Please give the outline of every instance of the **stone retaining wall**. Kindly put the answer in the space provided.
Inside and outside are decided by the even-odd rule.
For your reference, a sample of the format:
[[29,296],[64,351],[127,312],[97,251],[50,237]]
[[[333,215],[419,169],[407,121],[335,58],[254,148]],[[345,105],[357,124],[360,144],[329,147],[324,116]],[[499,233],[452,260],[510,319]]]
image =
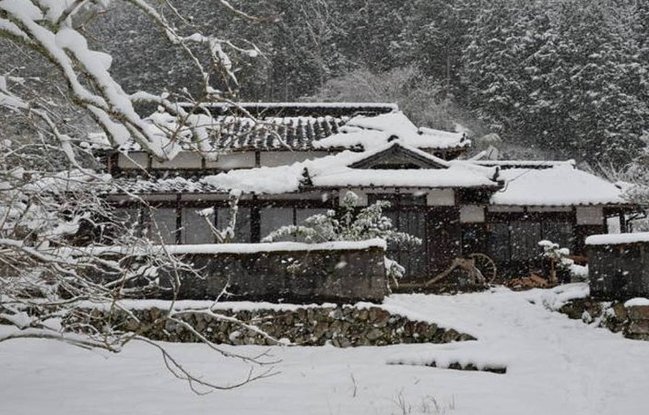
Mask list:
[[605,327],[614,332],[621,332],[625,337],[633,339],[649,341],[649,305],[637,305],[625,306],[625,304],[620,302],[614,303],[604,303],[587,297],[586,299],[574,300],[562,307],[559,311],[574,319],[581,319],[588,323],[590,323],[599,319],[601,326]]
[[649,341],[649,306],[640,305],[626,306],[619,302],[612,307],[607,320],[609,326],[616,331],[622,331],[626,338]]
[[[305,346],[318,346],[328,344],[338,347],[375,346],[405,343],[446,343],[456,341],[476,340],[472,336],[450,329],[441,328],[431,323],[410,320],[404,316],[393,314],[380,307],[359,308],[350,306],[324,306],[322,307],[306,307],[289,310],[260,309],[239,311],[225,310],[218,310],[221,315],[234,317],[247,324],[257,327],[275,339]],[[272,345],[276,342],[239,324],[196,312],[183,312],[181,319],[189,323],[210,341],[221,344],[244,345]],[[167,311],[155,308],[140,310],[131,310],[141,322],[130,319],[124,314],[120,316],[122,327],[127,330],[137,332],[151,339],[174,342],[198,342],[198,338],[181,324],[160,318]],[[66,324],[79,323],[74,317],[67,317]],[[96,316],[102,312],[98,310],[92,310]]]

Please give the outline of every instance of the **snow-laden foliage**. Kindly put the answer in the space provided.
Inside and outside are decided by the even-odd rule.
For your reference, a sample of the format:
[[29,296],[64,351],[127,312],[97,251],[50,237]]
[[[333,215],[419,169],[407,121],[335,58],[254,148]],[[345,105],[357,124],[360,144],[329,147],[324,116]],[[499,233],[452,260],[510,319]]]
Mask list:
[[[131,145],[132,141],[158,159],[171,158],[178,152],[187,131],[197,150],[202,150],[206,132],[200,128],[200,117],[171,103],[168,94],[155,95],[144,92],[128,94],[110,74],[111,56],[90,47],[83,29],[86,20],[109,10],[109,0],[0,0],[0,37],[11,39],[28,55],[38,56],[58,72],[58,77],[50,83],[38,78],[20,76],[28,67],[4,60],[1,66],[12,65],[7,75],[0,75],[0,119],[3,126],[0,143],[0,324],[7,325],[0,336],[0,343],[16,339],[35,338],[56,340],[84,348],[99,348],[118,353],[131,341],[145,342],[160,350],[167,368],[177,377],[188,381],[193,388],[228,389],[267,375],[267,371],[253,372],[240,382],[224,385],[197,378],[169,353],[165,347],[118,323],[114,316],[119,313],[131,314],[119,305],[119,300],[130,297],[141,298],[155,292],[175,299],[184,276],[200,277],[195,270],[164,245],[154,245],[154,241],[163,239],[154,219],[126,217],[109,204],[104,196],[109,188],[130,194],[107,175],[96,171],[97,161],[91,151],[97,143],[88,143],[88,129],[76,121],[84,114],[104,130],[110,150]],[[171,43],[187,53],[193,60],[203,82],[201,99],[224,98],[224,93],[210,86],[210,74],[215,71],[230,82],[236,82],[233,67],[225,51],[235,46],[214,36],[195,34],[183,35],[145,0],[127,0],[157,25]],[[223,351],[206,339],[171,307],[159,316],[156,324],[174,321],[193,331],[197,337],[216,352],[255,364],[264,364],[264,357],[239,356]],[[174,119],[177,129],[173,131],[139,116],[133,106],[139,102],[159,104]],[[209,70],[190,46],[208,46]],[[196,312],[224,319],[237,320],[217,315],[210,306]],[[96,305],[109,311],[100,315],[91,311]],[[225,8],[233,8],[227,1],[221,0]],[[143,211],[143,218],[155,216]]]
[[[39,141],[32,144],[14,144],[8,140],[0,141],[0,324],[13,326],[11,330],[3,330],[0,342],[16,339],[35,338],[56,340],[84,348],[100,348],[119,353],[130,341],[142,341],[160,349],[170,370],[178,377],[208,388],[231,388],[197,379],[169,354],[164,347],[123,326],[113,317],[121,313],[131,313],[120,306],[119,300],[162,294],[175,298],[184,275],[197,275],[195,270],[165,246],[152,244],[159,232],[156,223],[148,223],[149,238],[140,236],[142,224],[117,212],[101,195],[106,188],[116,186],[108,176],[85,169],[54,170],[49,168],[57,158],[66,159],[66,151],[52,135],[42,135]],[[180,315],[172,307],[159,315],[158,322],[181,321]],[[109,312],[100,315],[92,312],[94,306],[103,307]],[[263,371],[244,379],[244,383],[268,373]],[[211,307],[195,311],[216,316]],[[253,364],[262,362],[257,358],[240,357]],[[216,346],[206,341],[215,351],[221,352]],[[75,153],[80,149],[70,146]]]
[[[2,0],[0,4],[0,35],[41,56],[61,75],[61,88],[70,102],[87,112],[104,131],[113,147],[126,146],[133,140],[143,149],[160,159],[173,158],[181,148],[175,134],[157,126],[155,120],[143,120],[133,107],[137,103],[157,104],[176,118],[177,129],[190,129],[192,138],[200,151],[202,141],[207,139],[204,129],[200,128],[201,119],[191,111],[172,103],[168,93],[155,94],[140,91],[130,94],[126,92],[110,73],[113,57],[91,47],[83,31],[83,22],[89,20],[96,14],[105,12],[110,6],[111,1],[61,0]],[[127,0],[138,10],[153,21],[164,34],[170,44],[184,51],[201,77],[201,96],[192,98],[203,100],[215,100],[229,98],[222,87],[229,88],[237,83],[235,71],[227,50],[253,55],[257,54],[256,48],[244,49],[216,36],[193,33],[189,23],[180,29],[166,19],[162,13],[146,0]],[[0,84],[3,90],[0,96],[0,107],[8,107],[14,110],[29,111],[34,107],[34,103],[7,92],[7,85],[3,80]],[[212,86],[213,73],[218,76],[219,88]],[[48,107],[41,101],[35,109],[42,111]],[[12,68],[15,75],[19,77],[23,67]],[[227,1],[221,0],[222,5],[232,8]],[[178,12],[168,3],[172,15]],[[202,56],[196,45],[204,48]],[[204,57],[209,60],[210,65],[204,65]]]
[[477,112],[495,128],[505,135],[517,134],[522,139],[535,141],[592,162],[611,161],[619,165],[628,162],[629,157],[641,147],[640,138],[649,118],[647,61],[642,59],[640,43],[634,38],[633,28],[637,18],[634,5],[605,0],[549,1],[520,2],[509,0],[498,0],[481,9],[467,37],[470,41],[464,58],[463,81],[467,88],[468,98]]
[[426,76],[416,67],[404,67],[377,74],[372,72],[365,68],[356,70],[339,77],[328,80],[313,96],[308,97],[309,100],[331,102],[394,102],[398,104],[400,109],[416,124],[448,131],[455,131],[458,112],[456,105],[448,97],[444,97],[442,92],[443,86]]
[[[294,225],[284,226],[272,232],[264,238],[262,242],[271,242],[289,239],[311,243],[315,243],[331,241],[358,241],[374,239],[384,239],[388,244],[395,245],[421,244],[422,240],[407,233],[395,231],[391,219],[383,215],[383,210],[390,207],[390,203],[386,201],[378,201],[373,204],[363,208],[358,208],[358,196],[349,190],[342,198],[339,211],[330,210],[323,214],[317,214],[305,219],[303,225]],[[385,265],[388,276],[394,279],[404,275],[405,269],[393,260],[386,258]]]
[[649,131],[645,131],[641,138],[645,146],[637,157],[633,161],[624,172],[623,176],[623,180],[630,182],[633,186],[629,186],[625,196],[632,202],[640,204],[646,207],[649,206]]
[[574,280],[586,281],[588,278],[588,270],[587,266],[576,265],[574,260],[570,258],[570,250],[567,248],[563,248],[558,244],[544,239],[537,244],[543,248],[543,257],[549,260],[551,265],[551,279],[556,281],[556,272],[557,270],[569,273]]

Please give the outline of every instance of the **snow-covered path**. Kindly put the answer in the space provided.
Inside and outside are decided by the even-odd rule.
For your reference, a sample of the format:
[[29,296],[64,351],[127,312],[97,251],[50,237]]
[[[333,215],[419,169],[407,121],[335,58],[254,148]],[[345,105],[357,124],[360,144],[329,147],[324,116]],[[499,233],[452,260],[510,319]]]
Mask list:
[[[606,414],[627,413],[641,413],[648,408],[649,399],[646,395],[649,387],[649,343],[627,340],[606,330],[590,327],[579,321],[573,321],[558,313],[551,313],[539,305],[545,300],[552,300],[552,292],[539,290],[526,293],[500,291],[490,294],[472,294],[452,297],[408,296],[396,296],[388,299],[387,304],[433,317],[438,323],[468,332],[479,338],[479,341],[440,346],[420,355],[407,353],[397,359],[465,361],[505,363],[508,368],[507,375],[494,378],[493,382],[478,386],[483,389],[490,389],[492,394],[517,405],[515,401],[524,400],[528,406],[524,413]],[[505,404],[502,413],[509,413]]]
[[[196,396],[166,372],[157,353],[143,345],[133,345],[120,355],[110,356],[44,341],[19,341],[0,344],[0,414],[177,414],[400,414],[404,413],[495,414],[645,414],[649,405],[649,343],[629,340],[546,310],[540,303],[557,297],[552,292],[539,290],[525,293],[498,290],[494,292],[453,296],[395,295],[386,300],[385,307],[476,335],[479,341],[439,345],[406,345],[344,349],[328,347],[271,348],[271,352],[283,361],[278,365],[279,375],[232,391]],[[247,370],[240,362],[215,356],[200,345],[174,344],[168,346],[183,358],[186,363],[212,379],[231,380],[245,375]],[[418,363],[432,360],[506,364],[507,374],[460,371],[409,365],[388,365],[387,362]],[[252,353],[267,349],[247,346],[231,348],[239,352]]]

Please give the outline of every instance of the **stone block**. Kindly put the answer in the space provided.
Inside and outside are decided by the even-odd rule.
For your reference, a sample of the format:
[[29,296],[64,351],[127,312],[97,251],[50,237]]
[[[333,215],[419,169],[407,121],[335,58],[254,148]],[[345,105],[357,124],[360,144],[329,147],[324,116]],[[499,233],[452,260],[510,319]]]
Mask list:
[[649,320],[633,320],[629,325],[627,331],[628,334],[637,335],[649,335]]
[[649,320],[649,305],[640,306],[631,306],[627,308],[628,317],[632,320]]
[[626,308],[623,303],[615,303],[612,308],[616,319],[619,321],[624,321],[628,318],[628,313]]

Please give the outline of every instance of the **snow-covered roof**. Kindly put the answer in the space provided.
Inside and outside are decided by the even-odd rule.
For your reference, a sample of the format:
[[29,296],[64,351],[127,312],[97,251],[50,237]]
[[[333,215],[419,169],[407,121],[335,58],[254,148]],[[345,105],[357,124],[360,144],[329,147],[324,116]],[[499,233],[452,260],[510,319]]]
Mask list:
[[[201,107],[219,111],[222,114],[230,113],[234,110],[242,109],[256,116],[262,115],[269,116],[273,114],[276,116],[299,116],[309,114],[313,115],[314,112],[325,113],[329,115],[335,116],[339,113],[346,115],[357,113],[382,113],[396,111],[399,109],[397,104],[385,102],[249,102],[227,103],[214,103],[202,104]],[[188,103],[180,105],[190,108],[193,104]]]
[[[321,115],[309,114],[287,116],[274,112],[269,114],[261,113],[253,118],[244,114],[230,114],[209,116],[204,114],[199,116],[200,120],[196,122],[206,130],[207,139],[200,150],[218,152],[243,151],[306,151],[314,149],[312,143],[337,133],[341,127],[350,119],[353,114],[332,116],[325,113]],[[149,117],[150,121],[174,131],[175,120],[164,113],[156,113]],[[182,137],[186,142],[185,149],[190,150],[194,149],[188,129]]]
[[610,182],[594,175],[577,169],[572,163],[546,163],[545,168],[541,168],[537,165],[525,168],[502,168],[498,177],[506,182],[504,188],[494,193],[491,199],[491,203],[497,205],[553,206],[595,205],[608,204],[627,204],[621,188]]
[[117,178],[112,181],[109,187],[107,185],[104,193],[115,194],[163,194],[167,193],[171,194],[182,193],[220,193],[225,191],[195,178],[188,178],[177,176],[178,177],[146,179],[136,178]]
[[[204,177],[201,181],[214,187],[225,190],[237,189],[249,193],[273,194],[297,192],[307,186],[313,188],[379,187],[434,188],[469,187],[499,187],[499,183],[492,180],[495,170],[462,162],[448,162],[405,144],[400,139],[365,152],[345,151],[337,154],[293,164],[288,166],[266,167],[231,171],[227,173]],[[397,146],[405,150],[436,163],[439,168],[421,169],[366,169],[349,167],[355,164]]]
[[478,160],[472,160],[473,163],[483,166],[492,167],[500,167],[504,169],[519,168],[531,168],[542,169],[555,167],[563,165],[575,166],[575,160],[558,161],[554,160]]
[[417,148],[444,150],[448,149],[463,148],[470,146],[470,141],[466,139],[465,134],[417,127],[400,110],[389,113],[372,116],[357,116],[351,119],[341,128],[339,133],[317,141],[313,144],[315,148],[324,149],[361,147],[366,150],[381,146],[388,142],[398,138],[404,143]]
[[343,187],[357,187],[361,188],[378,187],[428,188],[491,187],[495,188],[499,185],[485,176],[481,176],[468,169],[456,165],[446,169],[411,169],[391,170],[387,169],[369,170],[354,169],[346,168],[339,171],[312,177],[314,187],[332,187],[336,188]]
[[587,237],[585,241],[586,245],[615,245],[620,244],[643,243],[649,243],[649,232],[639,232],[637,233],[607,234],[595,235]]
[[[398,108],[397,104],[375,103],[241,103],[235,104],[216,103],[201,105],[199,109],[192,109],[192,115],[187,121],[193,125],[193,129],[186,127],[178,128],[177,119],[164,111],[151,114],[147,119],[151,128],[157,128],[162,133],[174,132],[182,148],[186,150],[198,150],[204,153],[239,151],[295,151],[328,150],[342,151],[346,149],[367,150],[384,144],[396,137],[412,146],[433,150],[464,149],[470,145],[464,134],[416,127]],[[95,134],[88,136],[88,147],[97,148],[99,142],[108,142]],[[120,151],[135,151],[140,148],[136,143],[123,145]],[[206,138],[197,143],[191,132],[200,131],[200,136]]]

